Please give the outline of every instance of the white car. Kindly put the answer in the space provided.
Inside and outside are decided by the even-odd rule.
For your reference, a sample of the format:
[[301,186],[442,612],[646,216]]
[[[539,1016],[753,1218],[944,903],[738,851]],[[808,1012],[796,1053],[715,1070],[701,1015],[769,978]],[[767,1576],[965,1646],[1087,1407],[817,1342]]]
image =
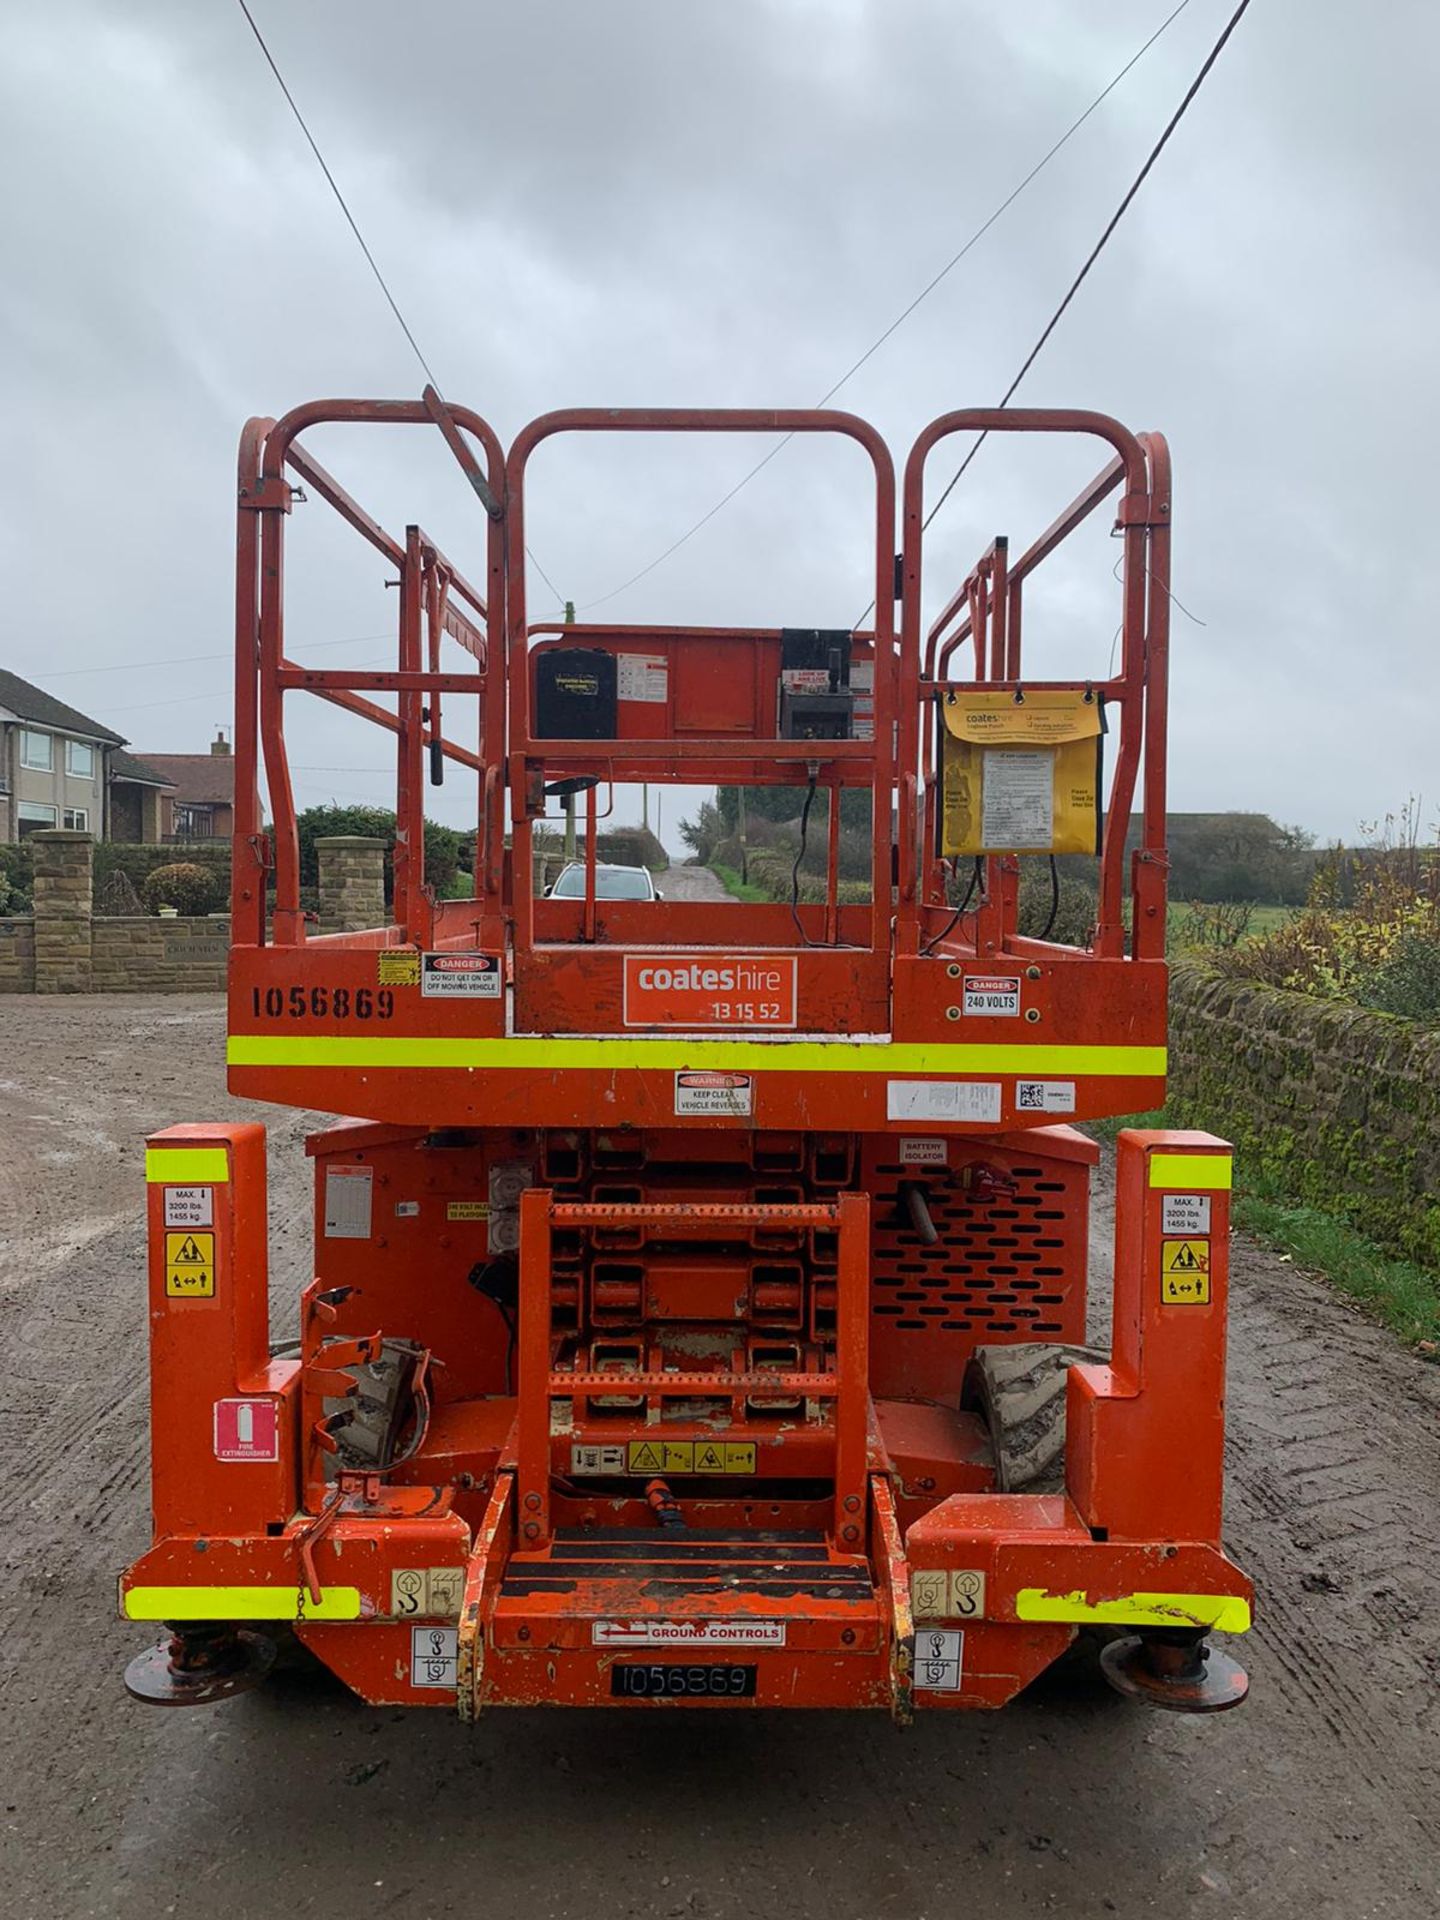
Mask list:
[[[662,898],[648,871],[645,867],[597,864],[595,871],[595,896],[597,900],[649,901]],[[573,862],[565,867],[547,893],[547,897],[572,899],[585,897],[586,888],[586,870],[583,863]]]

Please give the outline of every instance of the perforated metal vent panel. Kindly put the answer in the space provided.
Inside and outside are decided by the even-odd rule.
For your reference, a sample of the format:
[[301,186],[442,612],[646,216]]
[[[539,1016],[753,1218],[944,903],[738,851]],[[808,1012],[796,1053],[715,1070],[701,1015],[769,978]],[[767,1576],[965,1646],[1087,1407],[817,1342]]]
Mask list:
[[[891,1143],[875,1143],[864,1174],[872,1205],[872,1377],[878,1392],[953,1398],[973,1346],[988,1341],[1078,1340],[1084,1337],[1084,1283],[1088,1220],[1088,1171],[1083,1165],[991,1150],[976,1154],[975,1163],[987,1170],[976,1190],[963,1185],[959,1147],[954,1172],[899,1165]],[[900,1185],[907,1180],[923,1182],[939,1241],[926,1246],[905,1211]]]

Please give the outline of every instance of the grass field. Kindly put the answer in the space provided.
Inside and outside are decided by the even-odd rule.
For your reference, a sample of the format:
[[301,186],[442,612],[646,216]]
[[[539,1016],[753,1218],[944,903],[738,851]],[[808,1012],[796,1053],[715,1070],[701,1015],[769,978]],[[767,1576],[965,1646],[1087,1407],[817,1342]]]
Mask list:
[[713,863],[710,869],[723,886],[738,900],[748,902],[768,902],[771,896],[758,887],[742,879],[739,873],[733,869]]
[[1247,939],[1262,938],[1288,923],[1300,909],[1294,907],[1268,904],[1257,904],[1251,907]]
[[1171,899],[1167,944],[1172,955],[1190,951],[1211,952],[1264,939],[1288,923],[1301,910],[1291,906],[1250,903],[1192,903]]

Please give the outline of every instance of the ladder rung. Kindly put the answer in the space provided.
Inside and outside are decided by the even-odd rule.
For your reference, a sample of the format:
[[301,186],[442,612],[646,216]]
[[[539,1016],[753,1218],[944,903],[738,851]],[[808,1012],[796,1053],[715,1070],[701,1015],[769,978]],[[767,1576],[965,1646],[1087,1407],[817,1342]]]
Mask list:
[[837,1375],[770,1371],[745,1373],[592,1371],[571,1373],[562,1371],[549,1374],[550,1395],[644,1393],[723,1397],[738,1393],[757,1395],[801,1395],[814,1398],[835,1398],[840,1391]]
[[833,1203],[757,1204],[616,1203],[553,1203],[549,1211],[552,1225],[564,1227],[613,1227],[652,1224],[664,1226],[669,1237],[703,1232],[716,1226],[743,1226],[785,1228],[838,1225],[838,1209]]

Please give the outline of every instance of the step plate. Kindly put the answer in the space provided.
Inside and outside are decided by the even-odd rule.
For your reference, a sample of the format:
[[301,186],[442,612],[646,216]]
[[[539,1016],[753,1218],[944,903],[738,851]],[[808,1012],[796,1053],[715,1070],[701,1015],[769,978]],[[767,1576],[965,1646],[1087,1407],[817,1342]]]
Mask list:
[[501,1602],[552,1595],[557,1601],[589,1600],[604,1592],[608,1601],[632,1611],[657,1612],[684,1601],[686,1611],[708,1613],[716,1602],[727,1608],[760,1600],[802,1603],[802,1612],[818,1602],[837,1603],[849,1609],[874,1601],[870,1566],[859,1556],[833,1554],[820,1534],[770,1533],[743,1537],[705,1532],[666,1533],[658,1530],[641,1535],[625,1530],[559,1532],[545,1553],[516,1553],[507,1566],[501,1586]]
[[[544,1550],[513,1554],[499,1583],[483,1664],[482,1704],[516,1704],[531,1700],[636,1705],[888,1705],[889,1643],[883,1607],[864,1557],[836,1553],[820,1533],[666,1532],[560,1531]],[[715,1672],[715,1698],[698,1685],[656,1696],[616,1686],[615,1664]],[[746,1669],[744,1686],[718,1684]]]

